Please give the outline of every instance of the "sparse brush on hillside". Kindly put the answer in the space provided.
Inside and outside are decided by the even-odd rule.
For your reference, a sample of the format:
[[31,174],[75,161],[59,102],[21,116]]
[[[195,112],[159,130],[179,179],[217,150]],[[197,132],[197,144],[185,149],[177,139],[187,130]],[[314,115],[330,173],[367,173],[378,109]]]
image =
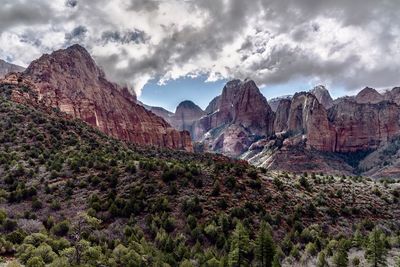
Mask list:
[[[300,175],[269,173],[264,169],[257,169],[246,163],[211,154],[198,154],[130,145],[110,138],[79,121],[66,119],[63,114],[55,111],[50,112],[14,103],[4,93],[0,100],[0,254],[5,261],[14,261],[8,266],[18,266],[18,262],[27,266],[261,266],[289,266],[294,262],[318,263],[322,267],[327,262],[347,263],[352,261],[350,250],[365,250],[367,261],[372,262],[382,256],[370,252],[374,245],[385,246],[385,257],[390,260],[399,244],[399,186],[395,182],[377,183],[361,178],[335,177],[322,174]],[[374,239],[376,232],[379,228],[379,239]]]

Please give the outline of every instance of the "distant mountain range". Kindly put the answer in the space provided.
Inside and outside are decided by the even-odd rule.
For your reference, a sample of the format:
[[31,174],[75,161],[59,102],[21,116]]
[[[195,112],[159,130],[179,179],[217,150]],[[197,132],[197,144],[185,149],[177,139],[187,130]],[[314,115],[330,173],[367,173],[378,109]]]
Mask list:
[[7,74],[11,72],[19,72],[24,71],[24,68],[20,66],[12,64],[0,59],[0,78],[4,77]]
[[[233,80],[224,87],[221,95],[212,100],[204,112],[192,102],[185,101],[185,110],[178,106],[177,113],[156,113],[169,121],[175,128],[189,130],[197,150],[220,153],[232,157],[244,159],[255,165],[272,170],[284,170],[294,172],[312,172],[345,173],[351,175],[366,175],[374,177],[397,177],[400,173],[400,162],[397,158],[400,132],[400,88],[394,88],[382,94],[372,88],[365,88],[354,97],[344,97],[334,100],[327,89],[320,85],[307,92],[299,92],[292,96],[285,96],[267,101],[252,80]],[[393,150],[390,156],[386,153],[388,149]],[[190,118],[185,120],[175,118]],[[172,117],[175,121],[171,122]]]

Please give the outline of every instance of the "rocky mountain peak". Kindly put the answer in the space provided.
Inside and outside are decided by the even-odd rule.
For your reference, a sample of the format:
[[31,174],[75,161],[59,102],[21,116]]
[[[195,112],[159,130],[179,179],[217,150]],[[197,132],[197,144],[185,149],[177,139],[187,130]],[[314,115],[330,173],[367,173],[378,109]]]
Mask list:
[[374,88],[366,87],[357,94],[355,98],[356,102],[361,104],[374,103],[378,103],[384,100],[384,96],[382,95],[376,90]]
[[27,80],[32,82],[39,99],[44,105],[58,108],[74,118],[78,118],[96,127],[103,132],[111,136],[138,144],[189,150],[193,149],[188,131],[180,132],[174,129],[164,120],[142,106],[136,103],[136,99],[127,88],[108,81],[103,72],[97,65],[86,49],[79,45],[74,46],[47,54],[32,62],[26,70],[19,75],[18,80]]
[[333,100],[329,92],[326,88],[326,87],[322,85],[318,85],[311,90],[310,91],[327,110],[333,106]]
[[194,111],[199,113],[203,113],[204,111],[197,105],[193,102],[189,100],[185,100],[185,101],[180,102],[176,109],[176,111],[175,113],[181,112],[183,110],[189,110]]

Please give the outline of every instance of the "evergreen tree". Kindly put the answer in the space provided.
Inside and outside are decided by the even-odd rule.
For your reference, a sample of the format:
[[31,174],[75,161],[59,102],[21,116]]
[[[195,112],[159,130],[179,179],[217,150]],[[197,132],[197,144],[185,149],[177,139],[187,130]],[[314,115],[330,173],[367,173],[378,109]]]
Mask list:
[[249,236],[241,222],[237,223],[236,227],[232,235],[231,246],[229,254],[229,266],[232,267],[236,267],[249,266],[249,265],[247,257],[250,251],[250,243]]
[[273,259],[272,266],[273,267],[281,267],[280,261],[278,256],[276,253]]
[[274,258],[275,252],[275,248],[273,240],[271,234],[270,229],[265,221],[264,220],[261,224],[259,232],[256,241],[256,246],[255,253],[257,264],[258,266],[263,267],[271,267]]
[[325,267],[329,266],[327,260],[326,261],[326,256],[324,252],[322,250],[318,255],[317,263],[317,267]]
[[362,246],[363,244],[363,237],[360,230],[358,229],[357,229],[354,235],[353,240],[353,246],[358,247],[358,248]]
[[387,250],[385,246],[384,235],[381,231],[375,228],[370,234],[368,240],[367,248],[365,253],[365,257],[372,267],[387,266],[386,260]]
[[348,265],[349,260],[348,259],[348,253],[345,244],[345,240],[341,240],[339,244],[338,245],[337,251],[334,257],[334,262],[337,267],[347,267]]

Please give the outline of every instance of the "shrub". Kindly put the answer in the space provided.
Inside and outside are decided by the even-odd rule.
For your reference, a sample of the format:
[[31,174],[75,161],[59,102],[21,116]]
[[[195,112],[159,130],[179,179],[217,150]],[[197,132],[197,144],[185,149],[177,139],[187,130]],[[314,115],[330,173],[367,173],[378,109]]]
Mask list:
[[70,223],[68,221],[64,220],[53,226],[52,231],[52,233],[58,236],[66,236],[68,233],[70,229]]
[[26,266],[29,267],[45,267],[45,264],[42,258],[40,257],[33,257],[31,258],[27,261],[27,262]]
[[236,184],[236,180],[235,177],[232,176],[228,176],[225,180],[225,186],[230,189],[231,189],[231,190],[235,188]]
[[182,209],[185,214],[188,215],[192,214],[193,215],[197,215],[201,214],[203,210],[200,204],[200,202],[197,196],[196,197],[192,197],[185,200],[182,206]]

